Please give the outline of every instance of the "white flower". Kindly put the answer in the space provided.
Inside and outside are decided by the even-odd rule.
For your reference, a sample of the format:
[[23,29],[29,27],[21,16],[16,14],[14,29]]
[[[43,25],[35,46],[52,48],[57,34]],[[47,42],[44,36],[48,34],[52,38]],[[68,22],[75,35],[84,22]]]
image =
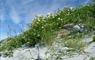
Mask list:
[[40,34],[39,34],[36,36],[40,36]]
[[61,18],[58,18],[59,21]]
[[42,28],[44,28],[43,25]]
[[40,19],[37,20],[40,21]]
[[35,22],[38,24],[40,22]]
[[64,19],[59,19],[62,21]]

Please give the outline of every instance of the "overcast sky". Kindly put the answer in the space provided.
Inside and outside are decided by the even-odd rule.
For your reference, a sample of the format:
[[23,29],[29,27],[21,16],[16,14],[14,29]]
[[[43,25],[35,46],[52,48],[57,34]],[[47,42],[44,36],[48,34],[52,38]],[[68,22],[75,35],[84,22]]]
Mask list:
[[63,9],[65,7],[74,7],[78,6],[83,5],[89,2],[89,0],[0,0],[0,40],[6,38],[9,34],[9,36],[12,35],[16,35],[18,34],[25,29],[27,24],[31,22],[34,17],[38,15],[42,15],[55,12],[58,8],[61,9]]

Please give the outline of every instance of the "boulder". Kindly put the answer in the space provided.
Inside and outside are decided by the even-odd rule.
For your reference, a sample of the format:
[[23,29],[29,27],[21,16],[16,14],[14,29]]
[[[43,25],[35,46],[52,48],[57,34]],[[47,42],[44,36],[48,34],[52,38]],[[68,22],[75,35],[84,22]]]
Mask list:
[[65,24],[63,28],[72,32],[86,32],[88,30],[84,28],[86,27],[82,24],[66,24],[66,26]]

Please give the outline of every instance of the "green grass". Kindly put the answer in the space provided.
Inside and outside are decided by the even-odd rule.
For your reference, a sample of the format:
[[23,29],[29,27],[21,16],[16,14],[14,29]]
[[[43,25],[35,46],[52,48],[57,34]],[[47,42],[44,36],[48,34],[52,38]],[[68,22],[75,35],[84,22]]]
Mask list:
[[78,39],[69,39],[65,41],[65,46],[69,48],[70,48],[74,49],[70,51],[74,51],[79,53],[80,51],[80,53],[83,52],[83,51],[86,46],[86,45],[83,41],[82,43],[82,39],[76,38]]

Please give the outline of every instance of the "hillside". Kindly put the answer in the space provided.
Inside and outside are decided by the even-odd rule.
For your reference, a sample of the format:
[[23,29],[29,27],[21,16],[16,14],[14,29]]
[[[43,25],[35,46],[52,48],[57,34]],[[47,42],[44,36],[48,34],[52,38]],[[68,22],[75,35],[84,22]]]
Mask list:
[[[93,4],[88,4],[90,5],[83,6],[76,8],[70,9],[72,8],[64,8],[63,10],[59,10],[53,14],[48,14],[50,15],[44,16],[36,17],[32,22],[30,25],[28,30],[17,36],[8,38],[5,40],[1,42],[0,43],[0,52],[6,52],[3,54],[8,55],[10,55],[13,51],[19,48],[23,48],[25,47],[30,48],[35,47],[36,44],[40,44],[40,46],[49,46],[56,45],[58,45],[53,43],[57,42],[57,43],[61,41],[61,43],[58,43],[60,44],[62,43],[63,45],[65,42],[65,47],[71,48],[72,49],[71,52],[79,53],[84,52],[84,48],[88,45],[86,44],[90,44],[91,42],[95,42],[95,4],[93,1]],[[84,43],[82,40],[85,36],[86,35],[94,35],[93,40],[88,43]]]

